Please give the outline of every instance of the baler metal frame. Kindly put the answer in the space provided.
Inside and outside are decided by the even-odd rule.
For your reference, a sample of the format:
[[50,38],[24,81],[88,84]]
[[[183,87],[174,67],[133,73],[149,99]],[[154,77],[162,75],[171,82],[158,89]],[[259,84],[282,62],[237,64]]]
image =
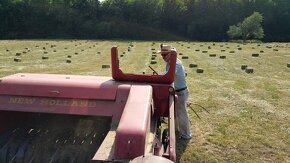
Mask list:
[[[4,77],[0,79],[0,119],[1,123],[0,128],[0,132],[6,130],[18,120],[13,118],[22,112],[63,114],[76,115],[103,116],[112,117],[111,128],[105,139],[90,162],[127,162],[139,156],[146,155],[152,155],[161,156],[169,159],[174,162],[176,161],[174,103],[175,105],[175,91],[172,85],[174,78],[176,56],[176,52],[172,52],[169,71],[164,75],[152,75],[126,74],[119,68],[118,51],[115,45],[111,50],[112,78],[106,77],[100,77],[73,75],[41,74],[17,74]],[[168,146],[165,152],[161,139],[160,122],[163,117],[168,117]],[[8,122],[10,125],[2,125]]]

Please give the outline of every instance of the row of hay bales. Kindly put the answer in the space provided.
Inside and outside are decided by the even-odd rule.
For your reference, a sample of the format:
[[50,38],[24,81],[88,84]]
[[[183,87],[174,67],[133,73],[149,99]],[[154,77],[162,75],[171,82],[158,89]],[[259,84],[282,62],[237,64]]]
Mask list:
[[[152,55],[151,60],[151,64],[155,64],[158,62],[155,59],[156,55]],[[258,57],[261,55],[258,53],[254,53],[253,52],[252,57]],[[18,58],[13,59],[17,62],[20,62],[21,60],[22,59],[18,57]],[[135,47],[133,46],[135,45],[131,44],[128,46],[129,52],[131,49],[131,47]],[[209,57],[215,57],[218,55],[214,54],[209,54]],[[225,59],[226,57],[225,55],[221,55],[220,57],[221,59]],[[187,56],[182,56],[182,59],[189,59],[189,57]],[[42,59],[48,59],[48,56],[42,56]],[[56,47],[56,45],[51,45],[51,49],[52,48]],[[201,52],[206,53],[209,51],[204,50]],[[70,61],[68,58],[67,63],[71,63],[71,59]],[[235,51],[228,51],[231,53],[235,53]],[[278,49],[273,49],[273,51],[278,51]],[[211,49],[211,46],[208,46],[208,49]],[[18,53],[18,56],[21,56],[21,53]],[[261,50],[260,53],[262,53],[265,51]],[[105,67],[101,67],[104,68],[108,68],[107,66],[103,66]],[[242,50],[242,48],[238,48],[238,50]],[[121,57],[125,56],[123,55],[125,54],[121,55],[119,56]],[[268,47],[266,48],[273,48],[270,46]],[[287,67],[289,67],[289,63],[288,62]],[[223,45],[219,45],[222,47],[223,47]],[[215,44],[211,45],[214,46],[215,46]],[[248,67],[249,71],[251,70]],[[78,54],[76,51],[76,55]],[[153,42],[152,45],[154,45]],[[53,51],[56,52],[56,50]],[[155,51],[151,52],[154,53],[154,52]],[[100,54],[100,52],[97,53]],[[76,45],[78,46],[77,43]],[[198,50],[197,48],[196,51]],[[226,50],[221,50],[224,51]],[[80,43],[79,45],[81,45]]]
[[[254,71],[255,70],[251,67],[246,65],[247,66],[243,65],[241,67],[243,71],[244,69],[246,73],[253,73]],[[279,47],[278,45],[274,46],[270,45],[272,46],[267,45],[266,48],[268,49],[272,49],[272,51],[277,52],[279,51]],[[251,57],[260,57],[262,52],[263,54],[265,51],[264,49],[260,49],[259,52],[260,53],[252,53]],[[208,51],[206,50],[201,50],[197,48],[197,49],[193,50],[197,52],[201,51],[203,53],[208,53]],[[230,47],[224,45],[229,45],[226,43],[223,45],[219,45],[219,47],[224,48],[225,48],[229,49]],[[216,46],[216,44],[214,43],[211,45],[207,46],[207,49],[212,49],[212,46]],[[237,50],[243,50],[242,45],[237,45]],[[215,57],[218,55],[214,54],[209,54],[209,57]],[[225,59],[226,57],[225,55],[221,55],[220,57],[221,59]],[[186,56],[182,56],[182,59],[187,59],[190,57]],[[235,53],[235,50],[230,50],[229,53]],[[219,50],[222,52],[226,52],[226,50],[224,49]],[[192,47],[188,46],[187,47],[187,49],[193,49]],[[290,63],[287,63],[287,67],[289,68],[290,67]],[[182,47],[187,45],[179,43],[177,44],[181,44]],[[258,49],[260,48],[252,47],[250,48],[253,49]],[[204,45],[202,44],[198,46],[200,47],[204,47]],[[257,47],[260,47],[261,45],[262,44],[257,44]],[[285,48],[285,46],[281,46],[281,48]],[[247,45],[245,42],[243,45]],[[195,45],[195,43],[192,44]],[[207,45],[207,43],[204,44]]]
[[[16,62],[20,62],[22,61],[21,56],[22,54],[26,54],[31,51],[30,50],[29,48],[28,48],[24,48],[28,51],[24,51],[21,53],[18,52],[16,53],[15,54],[16,57],[13,60]],[[49,59],[48,53],[50,52],[47,51],[43,51],[43,56],[41,57],[44,61],[45,60]],[[72,62],[70,58],[71,58],[71,55],[68,55],[66,61],[67,63],[71,63]],[[52,45],[49,47],[54,48],[57,46],[56,45]],[[44,46],[44,47],[41,48],[44,50],[48,49]],[[77,55],[80,53],[76,52],[73,54]],[[98,50],[97,54],[101,54],[100,50],[99,52]],[[53,52],[58,52],[56,51],[58,50],[54,49]],[[37,45],[34,47],[39,48],[39,46]],[[64,49],[68,49],[66,46]],[[81,49],[81,51],[84,51],[84,49]],[[9,52],[8,48],[6,51]],[[95,47],[95,45],[92,46]],[[89,48],[91,48],[90,46]]]
[[[156,64],[157,63],[156,59],[157,55],[156,52],[157,54],[156,49],[157,48],[152,47],[151,50],[152,53],[151,58],[150,64]],[[154,43],[153,42],[151,46],[154,46],[156,44]]]
[[[155,48],[151,48],[152,53],[151,57],[151,61],[150,64],[156,64],[157,63],[156,58],[157,57],[156,53],[156,49]],[[196,71],[198,73],[202,73],[205,71],[201,68],[197,68]],[[197,64],[191,64],[190,63],[189,68],[193,68],[197,67]],[[189,57],[187,56],[182,56],[184,54],[180,53],[178,54],[181,55],[182,57],[182,59],[189,59]],[[152,46],[154,45],[153,43]],[[143,73],[144,75],[144,72]]]
[[[133,49],[134,45],[133,43],[129,43],[128,48],[127,46],[127,51],[130,52],[131,50],[132,47]],[[112,67],[111,66],[107,64],[105,64],[101,65],[102,70],[103,69],[107,69]],[[120,56],[121,58],[125,56],[127,54],[126,51],[123,51],[121,55],[120,53]]]
[[[251,67],[246,65],[242,65],[241,68],[243,70],[247,73],[254,73],[254,69]],[[260,57],[260,54],[258,53],[252,53],[252,57]],[[213,54],[209,54],[209,57],[215,57],[218,55],[211,53]],[[220,57],[221,59],[225,59],[226,57],[225,55],[221,55]],[[207,50],[203,50],[200,52],[204,53],[208,53],[208,51]],[[188,59],[188,56],[182,56],[182,59]],[[273,48],[274,53],[275,52],[280,51],[277,49]],[[237,44],[237,47],[239,47],[238,50],[242,50],[242,49],[239,44],[238,46]],[[229,51],[229,53],[236,53],[234,52],[236,51],[233,50]],[[196,49],[193,51],[199,52],[200,50],[201,49]],[[226,51],[225,49],[221,49],[221,52],[225,52]],[[267,46],[268,49],[270,49],[273,47],[271,46]],[[263,53],[264,53],[264,50],[261,50],[258,52]],[[290,65],[288,62],[287,65],[288,69],[290,66]],[[190,64],[190,67],[194,67],[193,66],[191,66],[195,64]],[[208,49],[211,49],[210,45],[209,47],[208,45]],[[257,49],[254,47],[252,47],[252,49]],[[200,45],[201,48],[204,45]],[[223,47],[223,45],[220,45],[220,47]],[[259,46],[260,46],[260,44],[256,45]],[[229,48],[231,47],[226,47]]]
[[248,66],[249,65],[244,64],[242,65],[241,66],[242,71],[243,70],[247,73],[254,73],[254,69],[253,68]]

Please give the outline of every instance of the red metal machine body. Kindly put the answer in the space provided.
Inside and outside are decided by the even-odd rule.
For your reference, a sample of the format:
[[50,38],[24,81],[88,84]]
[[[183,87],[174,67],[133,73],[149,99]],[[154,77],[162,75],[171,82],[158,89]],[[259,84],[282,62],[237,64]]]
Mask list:
[[[172,84],[174,77],[176,53],[171,54],[171,65],[169,71],[164,75],[140,75],[123,73],[119,66],[117,46],[111,49],[112,69],[112,77],[104,77],[73,75],[39,74],[17,74],[1,78],[0,83],[0,133],[17,123],[18,118],[27,113],[45,113],[75,115],[104,116],[112,118],[111,128],[101,145],[97,150],[90,162],[102,162],[127,161],[143,155],[153,155],[162,156],[176,162],[175,145],[174,108],[174,90]],[[158,137],[159,135],[157,122],[162,117],[168,117],[168,127],[169,133],[168,148],[164,148]]]

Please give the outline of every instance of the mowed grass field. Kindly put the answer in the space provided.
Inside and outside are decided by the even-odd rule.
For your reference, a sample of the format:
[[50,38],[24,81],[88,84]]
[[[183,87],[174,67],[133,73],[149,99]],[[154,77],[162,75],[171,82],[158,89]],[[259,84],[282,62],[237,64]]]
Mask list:
[[[197,112],[201,119],[196,116],[193,111],[189,109],[193,138],[189,141],[184,141],[177,139],[177,156],[178,162],[290,162],[290,67],[290,43],[249,43],[245,44],[217,42],[164,42],[112,41],[88,40],[12,40],[8,41],[2,40],[0,44],[0,77],[18,73],[47,73],[104,76],[111,76],[111,69],[103,65],[110,65],[110,50],[113,45],[118,45],[120,60],[120,66],[124,72],[141,74],[142,73],[151,74],[152,72],[147,66],[153,67],[158,72],[164,72],[165,65],[162,59],[156,52],[159,48],[160,43],[169,44],[177,48],[178,56],[184,64],[187,72],[187,80],[190,92],[189,102],[203,106],[208,110],[209,114],[196,105],[192,105],[193,109]],[[248,73],[240,68],[243,64],[253,68],[253,73]],[[203,73],[196,73],[197,68],[204,69]],[[196,67],[188,66],[193,63]],[[152,60],[157,62],[151,65]]]

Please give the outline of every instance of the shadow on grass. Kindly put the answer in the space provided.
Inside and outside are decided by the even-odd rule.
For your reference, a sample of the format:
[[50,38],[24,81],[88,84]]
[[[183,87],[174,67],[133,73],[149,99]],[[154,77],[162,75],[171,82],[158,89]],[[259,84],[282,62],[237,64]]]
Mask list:
[[185,150],[190,140],[191,139],[185,140],[186,139],[182,139],[178,137],[176,140],[176,162],[179,163],[180,163],[180,161],[181,157]]

